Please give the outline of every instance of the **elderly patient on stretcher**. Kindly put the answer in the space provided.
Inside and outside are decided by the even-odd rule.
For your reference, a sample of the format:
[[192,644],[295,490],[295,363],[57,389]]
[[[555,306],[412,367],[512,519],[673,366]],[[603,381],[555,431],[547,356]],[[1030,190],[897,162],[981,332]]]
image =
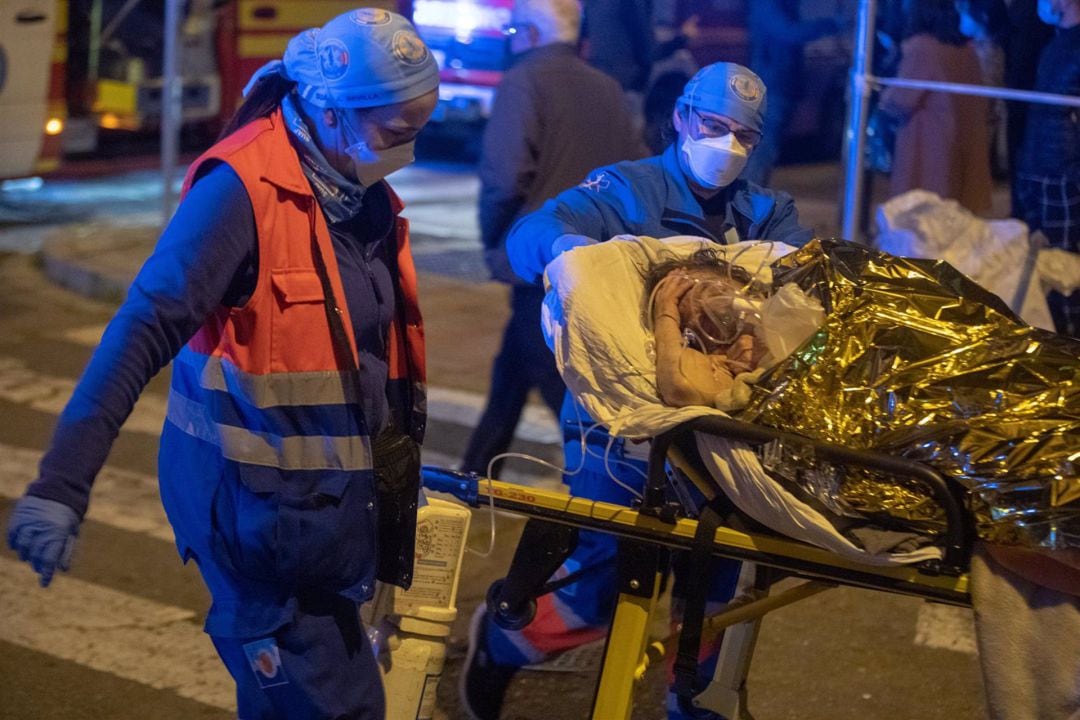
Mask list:
[[767,289],[754,280],[746,270],[728,262],[714,251],[703,249],[687,260],[672,260],[658,265],[651,270],[646,282],[654,333],[658,392],[664,403],[677,407],[695,405],[732,406],[737,377],[754,378],[761,376],[759,370],[775,363],[762,336],[760,305],[767,297]]
[[[944,262],[900,258],[847,242],[815,241],[798,250],[766,244],[725,247],[690,238],[623,237],[563,254],[548,267],[544,325],[565,382],[590,415],[617,436],[647,440],[693,418],[717,413],[829,443],[924,462],[957,486],[977,541],[971,564],[971,588],[991,718],[1080,717],[1080,341],[1025,324],[1004,302]],[[917,563],[927,558],[943,528],[942,510],[919,483],[814,461],[797,447],[761,452],[725,438],[696,433],[697,450],[718,488],[747,515],[774,530],[859,562],[880,565]],[[850,529],[870,525],[916,531],[930,542],[911,551],[893,547],[876,550]],[[618,308],[641,309],[640,318]],[[1044,658],[1032,674],[1032,658]]]
[[[653,437],[690,418],[722,411],[742,420],[857,449],[867,449],[925,463],[966,489],[966,502],[979,538],[999,545],[1058,551],[1080,548],[1080,341],[1026,325],[1000,300],[946,264],[895,257],[850,243],[821,241],[797,250],[767,243],[721,246],[698,239],[625,237],[565,254],[548,267],[547,332],[565,381],[590,415],[617,435],[633,439]],[[917,485],[819,466],[794,478],[814,499],[841,516],[898,521],[933,538],[943,527],[941,510]],[[640,322],[615,308],[641,309]],[[782,477],[785,462],[765,469]]]

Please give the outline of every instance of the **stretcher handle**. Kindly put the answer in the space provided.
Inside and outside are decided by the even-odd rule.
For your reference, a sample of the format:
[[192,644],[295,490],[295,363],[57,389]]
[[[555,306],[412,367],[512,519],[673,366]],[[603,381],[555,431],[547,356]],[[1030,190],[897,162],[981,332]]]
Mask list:
[[852,449],[763,426],[717,416],[706,416],[685,422],[655,438],[651,449],[647,487],[642,503],[641,512],[663,518],[670,514],[665,497],[664,461],[672,443],[690,433],[700,432],[754,444],[761,444],[776,440],[792,446],[812,449],[814,456],[835,462],[917,479],[925,484],[946,514],[947,524],[943,538],[943,557],[940,563],[929,563],[923,568],[932,573],[962,574],[968,558],[972,534],[969,528],[968,519],[961,506],[962,490],[926,464],[876,452]]
[[430,465],[423,465],[421,471],[422,483],[425,488],[433,491],[449,494],[471,507],[479,507],[479,485],[480,477],[475,473],[468,473],[452,470]]

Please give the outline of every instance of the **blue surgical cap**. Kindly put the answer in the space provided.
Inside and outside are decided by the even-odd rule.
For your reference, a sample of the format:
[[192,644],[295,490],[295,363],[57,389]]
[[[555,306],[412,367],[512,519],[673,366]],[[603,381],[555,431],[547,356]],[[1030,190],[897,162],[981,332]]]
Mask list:
[[360,108],[380,106],[411,100],[438,88],[439,70],[432,54],[409,21],[400,15],[381,9],[361,8],[336,17],[322,27],[305,30],[290,41],[282,60],[269,63],[254,74],[245,90],[245,95],[261,77],[272,72],[277,72],[296,82],[299,95],[316,107]]
[[688,81],[678,101],[680,105],[724,115],[751,129],[761,132],[763,127],[766,95],[766,87],[760,78],[746,67],[734,63],[720,62],[703,67]]

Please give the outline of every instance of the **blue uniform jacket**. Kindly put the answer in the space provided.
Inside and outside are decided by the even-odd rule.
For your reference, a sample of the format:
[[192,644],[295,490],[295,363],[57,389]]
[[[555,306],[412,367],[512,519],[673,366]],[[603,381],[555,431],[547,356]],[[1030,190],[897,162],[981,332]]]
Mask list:
[[731,196],[726,209],[724,237],[718,237],[710,230],[699,201],[690,188],[677,157],[677,144],[672,144],[663,154],[641,160],[623,162],[597,169],[581,184],[560,194],[517,222],[508,234],[507,247],[511,266],[520,277],[531,283],[540,283],[545,266],[554,258],[552,242],[562,234],[577,234],[603,241],[620,234],[642,235],[660,238],[681,235],[703,236],[718,242],[757,239],[776,240],[800,247],[811,239],[813,232],[799,225],[797,212],[790,194],[765,188],[740,179],[724,190]]

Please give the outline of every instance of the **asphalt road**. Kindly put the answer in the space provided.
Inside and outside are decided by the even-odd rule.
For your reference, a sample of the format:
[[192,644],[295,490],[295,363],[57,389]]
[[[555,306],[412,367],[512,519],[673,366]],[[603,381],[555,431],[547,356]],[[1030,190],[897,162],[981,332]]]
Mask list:
[[[156,377],[118,439],[96,489],[71,572],[45,591],[37,587],[31,572],[4,549],[0,559],[0,718],[224,718],[234,715],[230,683],[199,626],[209,601],[193,568],[180,564],[158,501],[155,476],[156,446],[168,378]],[[970,612],[869,591],[839,588],[771,614],[763,625],[749,679],[750,706],[757,720],[827,720],[866,719],[973,720],[984,716]],[[52,427],[113,308],[60,290],[43,279],[30,254],[42,225],[9,220],[0,230],[0,246],[17,252],[0,256],[0,522],[33,474]],[[428,317],[432,384],[445,406],[430,428],[426,461],[449,465],[459,454],[473,421],[503,317],[500,287],[457,283],[477,271],[478,252],[466,226],[474,215],[475,183],[467,169],[422,168],[408,200],[432,230],[418,244],[421,268],[445,273],[421,278]],[[525,720],[586,717],[596,674],[586,669],[575,672],[522,672],[512,685],[504,717]],[[521,524],[513,518],[499,518],[497,551],[490,560],[467,556],[449,662],[439,693],[439,718],[463,718],[455,697],[455,680],[463,656],[466,621],[490,582],[505,571]],[[639,691],[635,718],[662,718],[663,667],[651,669]],[[543,419],[519,447],[555,458],[558,449],[545,440]],[[486,539],[487,515],[474,516],[472,544],[479,547]],[[125,222],[125,212],[107,213],[100,195],[93,214]],[[144,205],[130,212],[154,212]]]

